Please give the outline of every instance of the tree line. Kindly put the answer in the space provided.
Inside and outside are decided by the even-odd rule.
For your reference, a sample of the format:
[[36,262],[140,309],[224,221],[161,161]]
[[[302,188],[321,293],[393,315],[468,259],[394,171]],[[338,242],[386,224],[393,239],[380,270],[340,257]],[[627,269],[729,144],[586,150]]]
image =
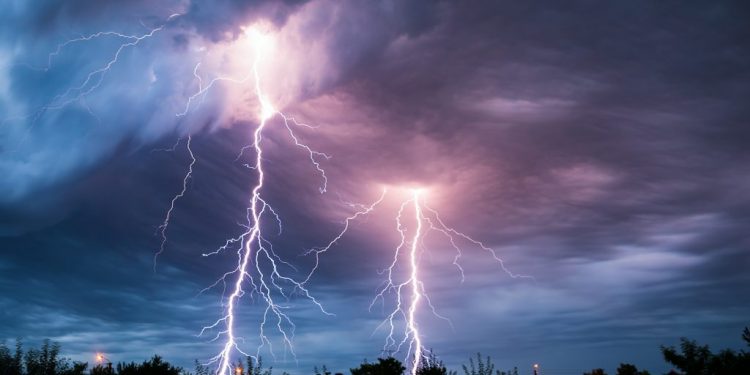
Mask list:
[[[127,362],[100,364],[90,367],[88,363],[75,361],[60,355],[60,344],[45,340],[39,348],[24,349],[21,340],[17,340],[12,348],[4,343],[0,344],[0,375],[215,375],[211,368],[196,362],[194,371],[189,371],[169,363],[157,355],[141,363]],[[711,351],[708,345],[699,345],[696,341],[682,338],[679,347],[664,346],[660,348],[665,361],[674,367],[666,375],[731,375],[750,374],[750,352],[742,350],[723,349],[715,353]],[[357,367],[350,369],[351,375],[403,375],[406,369],[400,361],[392,357],[385,357],[373,362],[364,361]],[[483,357],[478,352],[475,358],[469,358],[469,362],[461,367],[460,375],[519,375],[518,367],[503,372],[496,368],[490,357]],[[417,375],[459,375],[458,371],[448,370],[441,360],[432,353],[422,358],[417,369]],[[244,363],[240,360],[234,365],[235,375],[273,375],[273,367],[265,368],[260,357],[257,361],[248,356]],[[640,370],[633,364],[623,363],[616,369],[616,375],[651,375],[648,371]],[[344,375],[340,373],[332,374],[325,366],[313,368],[313,375]],[[750,348],[750,329],[746,327],[743,332],[742,338]],[[594,369],[582,375],[607,375],[603,369]],[[281,375],[290,375],[284,371]]]

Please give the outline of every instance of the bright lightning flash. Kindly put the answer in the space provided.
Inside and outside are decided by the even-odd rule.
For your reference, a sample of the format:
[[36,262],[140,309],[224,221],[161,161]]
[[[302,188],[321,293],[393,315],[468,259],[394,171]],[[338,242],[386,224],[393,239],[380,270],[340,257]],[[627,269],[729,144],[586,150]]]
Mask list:
[[[236,353],[249,355],[238,345],[245,340],[237,333],[238,308],[240,300],[247,292],[258,295],[265,306],[259,328],[260,344],[256,351],[256,357],[266,343],[274,356],[272,341],[266,334],[266,325],[272,322],[282,339],[285,348],[294,356],[294,351],[292,343],[296,326],[285,311],[288,307],[277,301],[278,297],[289,301],[291,293],[298,293],[312,302],[325,314],[330,315],[305,287],[304,282],[299,282],[281,273],[281,266],[294,267],[284,261],[275,253],[263,222],[270,215],[269,219],[276,220],[280,232],[282,228],[279,216],[263,197],[262,193],[266,176],[263,161],[263,132],[275,116],[280,116],[295,145],[304,149],[324,182],[319,192],[325,192],[327,181],[326,176],[318,161],[318,157],[329,158],[325,154],[315,151],[300,142],[291,125],[306,126],[276,110],[262,90],[259,66],[261,59],[269,55],[273,48],[272,38],[249,28],[247,32],[255,46],[255,58],[251,72],[255,82],[255,94],[260,106],[260,122],[254,132],[251,145],[245,147],[253,150],[255,155],[253,163],[249,167],[257,173],[257,182],[252,188],[244,232],[237,237],[229,240],[221,247],[215,251],[204,255],[209,256],[225,250],[235,243],[239,244],[236,267],[222,276],[213,286],[223,283],[226,292],[229,283],[229,294],[225,298],[223,305],[223,315],[212,324],[203,328],[201,334],[209,330],[218,331],[213,340],[224,339],[222,349],[217,355],[210,359],[209,364],[215,364],[217,373],[229,375],[233,372],[232,355]],[[285,286],[293,288],[291,292],[286,291]]]
[[[357,205],[358,211],[346,218],[343,230],[325,246],[309,250],[308,254],[315,254],[315,265],[305,279],[299,282],[283,274],[281,266],[296,269],[275,254],[265,222],[269,220],[277,222],[280,234],[282,226],[279,216],[263,197],[265,174],[263,160],[263,131],[276,116],[280,117],[295,145],[303,149],[322,180],[321,193],[326,192],[328,179],[319,161],[330,157],[301,143],[294,127],[311,127],[277,110],[262,89],[259,65],[264,58],[272,54],[274,48],[273,37],[249,27],[245,32],[255,50],[251,73],[241,78],[219,76],[205,84],[199,74],[200,62],[194,67],[193,74],[198,84],[198,91],[187,98],[184,110],[175,116],[182,117],[199,105],[211,89],[219,82],[242,84],[253,78],[255,96],[260,106],[258,111],[259,123],[253,132],[252,143],[241,150],[239,158],[246,149],[252,149],[255,155],[252,164],[245,164],[257,174],[257,181],[251,190],[243,232],[206,256],[215,255],[237,245],[237,267],[227,272],[205,291],[220,284],[224,286],[221,317],[201,330],[201,335],[209,331],[216,332],[213,340],[223,339],[222,351],[210,359],[209,364],[217,365],[216,375],[232,375],[231,356],[236,353],[249,355],[239,347],[244,338],[237,333],[238,308],[240,300],[247,292],[252,296],[257,294],[265,306],[259,328],[260,343],[256,351],[256,358],[265,344],[274,355],[272,342],[266,332],[267,324],[273,324],[287,349],[294,355],[293,343],[295,326],[285,310],[290,307],[277,300],[289,301],[293,294],[298,294],[308,299],[325,314],[331,315],[309,292],[305,286],[318,266],[320,255],[329,250],[348,230],[350,222],[373,211],[385,199],[386,191],[371,206]],[[425,302],[437,317],[448,320],[437,313],[425,290],[424,282],[420,277],[420,256],[425,250],[424,239],[431,231],[440,233],[457,253],[452,260],[464,280],[464,268],[459,264],[463,254],[459,242],[465,242],[487,252],[511,278],[531,278],[510,272],[493,249],[478,241],[446,225],[437,211],[427,206],[424,201],[425,191],[411,188],[409,198],[402,202],[395,219],[400,239],[391,264],[384,272],[387,276],[384,286],[372,301],[370,308],[380,299],[384,304],[388,294],[395,293],[395,307],[380,326],[388,325],[389,331],[383,350],[400,352],[405,345],[411,373],[415,375],[422,360],[427,358],[418,321],[419,309]],[[86,103],[86,97],[97,90],[125,50],[136,47],[164,30],[179,14],[172,14],[162,25],[152,28],[140,35],[130,35],[112,31],[104,31],[65,41],[47,56],[47,65],[37,70],[48,71],[64,49],[74,44],[104,38],[113,38],[121,41],[117,49],[104,64],[90,71],[81,82],[68,88],[31,114],[5,118],[0,124],[12,121],[31,119],[31,125],[26,132],[49,111],[59,110],[79,102],[93,117],[98,118]],[[196,160],[191,147],[192,138],[188,134],[186,147],[191,159],[179,193],[174,196],[164,219],[158,229],[161,239],[160,246],[155,258],[163,252],[167,243],[167,232],[176,202],[186,194]],[[406,209],[412,209],[414,225],[410,232],[404,223],[408,215]],[[407,268],[406,277],[400,276],[398,270],[402,266]],[[400,336],[396,332],[402,324],[404,329]]]
[[[307,153],[310,161],[323,180],[319,190],[323,194],[327,189],[327,177],[320,163],[320,159],[330,159],[328,155],[314,150],[300,141],[293,127],[312,127],[278,111],[262,90],[259,63],[273,52],[274,45],[272,37],[252,28],[246,28],[246,35],[254,49],[254,57],[251,73],[241,78],[218,76],[205,84],[199,73],[200,62],[193,68],[193,74],[198,84],[198,91],[187,98],[184,110],[175,115],[180,119],[201,104],[210,90],[219,82],[242,84],[254,78],[254,93],[259,105],[259,124],[253,133],[252,143],[241,150],[239,158],[246,149],[252,149],[255,154],[254,163],[245,165],[257,173],[257,181],[252,189],[243,232],[237,237],[227,240],[224,246],[203,256],[218,254],[238,243],[236,267],[203,291],[223,283],[225,294],[229,285],[229,294],[223,296],[223,313],[221,318],[201,330],[201,335],[208,331],[217,332],[213,340],[224,339],[222,350],[208,362],[217,365],[217,373],[230,375],[233,371],[230,357],[236,353],[247,355],[238,345],[245,339],[238,335],[236,327],[239,300],[248,292],[258,295],[265,305],[259,330],[260,343],[256,352],[256,358],[263,346],[268,344],[270,353],[274,355],[271,339],[266,335],[266,325],[273,322],[282,339],[284,346],[294,357],[293,342],[295,326],[285,310],[289,308],[277,300],[289,301],[293,293],[300,294],[311,301],[324,313],[330,315],[305,287],[314,269],[302,283],[282,274],[281,265],[297,270],[292,265],[284,261],[275,253],[263,222],[270,214],[281,232],[281,221],[278,215],[262,196],[265,179],[262,142],[264,129],[274,117],[279,116],[295,145]],[[80,101],[85,107],[85,98],[100,86],[106,75],[117,62],[125,49],[134,47],[161,32],[172,19],[181,15],[176,14],[169,17],[165,23],[142,35],[128,35],[112,31],[104,31],[66,41],[58,45],[56,49],[48,55],[47,64],[42,70],[50,70],[54,59],[68,46],[101,38],[116,38],[124,41],[104,65],[88,73],[81,83],[54,97],[52,101],[32,114],[20,117],[33,119],[32,125],[46,112],[63,108]],[[172,199],[163,221],[157,230],[160,236],[160,246],[154,257],[154,266],[156,271],[156,260],[165,250],[167,243],[167,233],[177,202],[186,194],[196,161],[196,157],[191,147],[192,136],[188,133],[186,146],[191,161],[182,182],[182,189]],[[165,151],[174,151],[179,143]],[[9,118],[2,122],[14,120]]]
[[[433,230],[445,237],[456,252],[453,261],[464,281],[464,268],[459,264],[463,252],[457,243],[462,240],[489,252],[493,258],[511,278],[530,278],[510,272],[493,249],[446,225],[435,210],[426,205],[424,201],[425,191],[421,189],[410,189],[410,197],[401,203],[395,219],[396,227],[400,240],[395,250],[392,262],[384,272],[386,279],[384,284],[370,305],[371,309],[379,299],[384,304],[388,294],[395,294],[394,300],[395,306],[378,328],[385,325],[389,328],[383,351],[388,353],[399,352],[406,346],[406,358],[409,364],[411,374],[416,375],[419,365],[430,358],[424,348],[422,335],[419,329],[418,314],[422,301],[428,305],[435,316],[448,322],[452,326],[450,320],[438,313],[426,292],[424,282],[420,277],[420,256],[425,251],[424,238]],[[413,216],[413,229],[407,228],[405,221],[408,216]],[[405,276],[399,276],[399,268],[406,268]],[[398,334],[399,327],[403,327],[403,334]],[[404,321],[401,325],[399,319]],[[411,214],[406,213],[411,209]]]

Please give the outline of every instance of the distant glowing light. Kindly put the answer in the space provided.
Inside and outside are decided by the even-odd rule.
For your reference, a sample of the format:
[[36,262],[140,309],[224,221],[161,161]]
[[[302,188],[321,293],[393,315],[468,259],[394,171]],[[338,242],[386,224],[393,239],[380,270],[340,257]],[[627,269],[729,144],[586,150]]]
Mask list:
[[274,49],[274,40],[271,35],[264,33],[253,27],[244,30],[254,48],[255,56],[253,64],[253,73],[255,80],[255,90],[256,96],[259,101],[261,106],[260,113],[260,117],[261,121],[266,121],[273,117],[278,112],[276,110],[261,88],[260,76],[259,71],[259,66],[264,57],[270,56]]
[[252,44],[256,54],[266,56],[272,54],[275,47],[275,40],[273,36],[269,33],[261,31],[259,26],[252,26],[244,29],[244,32]]
[[275,109],[265,97],[262,97],[258,99],[260,99],[261,107],[261,120],[264,121],[271,119],[276,113],[277,112]]

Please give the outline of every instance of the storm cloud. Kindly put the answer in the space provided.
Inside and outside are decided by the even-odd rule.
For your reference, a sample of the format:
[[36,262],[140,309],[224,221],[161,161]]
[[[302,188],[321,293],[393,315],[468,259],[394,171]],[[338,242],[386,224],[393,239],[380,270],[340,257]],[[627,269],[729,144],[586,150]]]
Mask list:
[[[248,58],[237,53],[246,26],[263,25],[278,43],[262,82],[279,109],[316,128],[299,130],[304,142],[333,157],[324,161],[330,191],[319,194],[320,178],[302,150],[293,145],[276,117],[265,135],[268,184],[263,193],[283,218],[286,236],[274,239],[276,248],[304,273],[313,260],[299,254],[332,238],[352,211],[344,202],[373,203],[384,185],[393,189],[383,205],[362,220],[322,259],[310,290],[336,317],[325,316],[308,304],[294,300],[299,364],[279,356],[273,367],[298,373],[324,363],[340,371],[379,354],[384,332],[374,331],[385,315],[379,307],[367,311],[397,242],[394,219],[400,186],[429,188],[429,202],[449,224],[495,248],[512,270],[535,280],[509,278],[482,250],[467,246],[462,260],[467,276],[462,284],[450,246],[437,235],[429,236],[423,261],[426,287],[437,310],[454,324],[423,314],[425,343],[454,368],[476,350],[493,356],[502,368],[541,362],[544,368],[585,370],[631,362],[654,371],[666,370],[657,348],[687,336],[717,347],[738,347],[741,328],[748,324],[750,181],[750,108],[750,30],[745,26],[750,10],[743,2],[546,2],[542,4],[494,1],[465,2],[201,1],[119,1],[30,2],[5,0],[0,5],[0,315],[0,338],[23,336],[32,343],[46,337],[59,341],[70,355],[83,360],[96,350],[110,351],[112,359],[136,360],[156,352],[185,366],[213,355],[219,345],[194,336],[219,313],[220,290],[198,294],[226,270],[231,258],[200,256],[239,233],[254,175],[237,156],[257,124],[250,84],[219,83],[183,116],[178,116],[202,83],[226,74],[243,77],[235,68]],[[155,233],[189,165],[184,138],[190,133],[197,162],[187,193],[176,205],[166,250],[153,273],[153,256],[160,243]],[[108,35],[59,47],[64,41],[105,31],[141,36],[159,28],[153,35],[125,48],[105,74],[88,75],[106,65],[129,38]],[[248,299],[243,310],[247,337],[254,336],[259,313]]]

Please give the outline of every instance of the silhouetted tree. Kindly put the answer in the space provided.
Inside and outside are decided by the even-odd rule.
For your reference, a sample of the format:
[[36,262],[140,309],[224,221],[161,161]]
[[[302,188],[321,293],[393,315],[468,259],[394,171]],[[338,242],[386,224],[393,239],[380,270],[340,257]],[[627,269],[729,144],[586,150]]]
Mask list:
[[249,356],[246,359],[247,366],[247,370],[246,375],[272,375],[272,371],[273,367],[268,367],[270,368],[264,370],[263,367],[262,357],[259,356],[256,362],[253,357]]
[[647,371],[639,371],[636,366],[631,364],[625,363],[621,363],[619,367],[618,366],[616,375],[649,375],[651,374]]
[[136,364],[135,362],[127,363],[118,363],[116,366],[117,375],[181,375],[182,371],[183,371],[181,367],[176,367],[165,361],[159,355],[154,355],[151,359],[140,364]]
[[322,365],[321,369],[319,369],[316,365],[314,368],[314,374],[317,375],[331,375],[332,373],[327,369],[326,365]]
[[[725,349],[716,354],[712,353],[707,345],[700,346],[694,341],[681,338],[680,351],[673,347],[661,347],[662,354],[667,362],[673,365],[685,375],[713,375],[750,374],[750,353],[740,350],[738,353],[730,349]],[[747,326],[743,332],[743,339],[750,344],[750,337]]]
[[366,359],[358,368],[350,368],[351,375],[400,375],[404,373],[405,368],[400,361],[392,357],[386,358],[378,358],[378,363],[368,363]]
[[84,375],[87,368],[89,363],[81,362],[72,362],[72,365],[66,362],[61,368],[59,375]]
[[16,341],[15,352],[11,355],[11,350],[4,344],[0,344],[0,375],[82,375],[87,367],[87,363],[72,362],[68,359],[59,356],[60,348],[59,344],[45,340],[39,349],[31,348],[24,352],[20,339]]
[[708,363],[713,355],[707,346],[700,346],[694,341],[687,340],[686,338],[681,338],[680,353],[673,347],[666,347],[662,346],[661,349],[665,361],[672,364],[684,372],[689,375],[697,375],[705,373],[708,367]]
[[103,366],[99,364],[95,365],[97,366],[92,367],[90,371],[90,375],[112,375],[109,368]]
[[[483,361],[480,352],[476,356],[477,360],[476,365],[474,361],[470,356],[469,361],[469,366],[461,365],[465,375],[496,375],[494,372],[495,365],[491,361],[490,357],[488,355],[485,361]],[[501,375],[498,370],[497,375]]]
[[454,375],[456,372],[449,372],[442,361],[437,358],[434,352],[430,351],[429,355],[421,357],[416,373],[418,375]]
[[28,349],[24,356],[24,362],[26,373],[28,375],[56,375],[58,372],[58,365],[62,360],[58,358],[60,347],[58,343],[51,343],[49,339],[45,339],[40,349]]
[[20,339],[16,340],[15,352],[12,361],[11,370],[13,375],[21,375],[23,371],[23,363],[22,365],[23,352],[22,343]]
[[605,371],[603,369],[599,368],[591,370],[591,372],[584,372],[583,375],[607,375]]
[[11,373],[12,361],[13,357],[10,350],[3,342],[0,346],[0,375],[6,375]]
[[211,369],[206,366],[202,364],[197,360],[195,360],[195,375],[210,375],[212,374]]
[[12,353],[10,348],[4,343],[0,344],[0,375],[22,375],[23,366],[22,359],[23,354],[22,352],[20,340],[16,340],[16,348],[15,355]]

